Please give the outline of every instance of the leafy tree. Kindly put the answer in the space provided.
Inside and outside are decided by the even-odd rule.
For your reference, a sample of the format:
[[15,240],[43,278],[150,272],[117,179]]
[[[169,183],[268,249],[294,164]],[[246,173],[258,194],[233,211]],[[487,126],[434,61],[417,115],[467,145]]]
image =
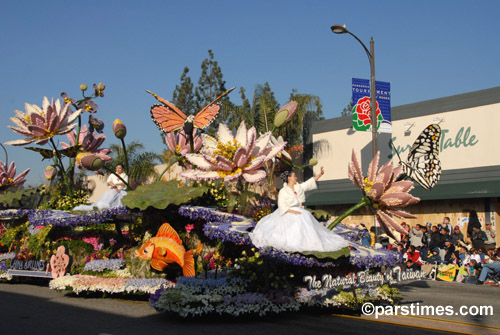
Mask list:
[[353,106],[354,108],[352,97],[348,105],[342,110],[341,115],[342,116],[352,116],[353,112]]
[[323,120],[323,116],[322,105],[319,97],[314,95],[298,93],[297,89],[293,89],[290,95],[290,101],[294,100],[298,102],[298,108],[296,116],[289,122],[280,128],[281,136],[287,141],[289,145],[294,145],[306,143],[308,127],[309,123],[314,121]]
[[[227,90],[223,78],[222,71],[217,61],[214,60],[214,55],[212,50],[208,50],[209,58],[204,60],[201,65],[201,72],[198,84],[194,91],[194,103],[195,111],[197,112],[211,102],[218,96]],[[232,123],[231,119],[234,114],[230,112],[234,106],[226,95],[221,102],[221,110],[217,117],[219,122],[230,124]],[[208,130],[208,132],[213,134],[216,130],[214,125],[212,124]]]
[[174,92],[173,91],[172,103],[180,109],[186,114],[191,114],[196,112],[194,109],[194,101],[193,84],[190,77],[188,76],[189,68],[185,67],[182,74],[180,78],[180,85],[176,85]]
[[[153,152],[142,152],[144,149],[144,145],[137,141],[133,141],[127,145],[127,151],[129,167],[129,172],[128,174],[131,185],[134,182],[145,182],[148,178],[157,176],[157,172],[153,168],[162,161],[162,156]],[[117,144],[113,144],[109,147],[112,151],[112,160],[106,163],[106,168],[114,171],[117,164],[124,164],[125,158],[122,146]]]
[[254,118],[254,125],[259,133],[263,133],[269,131],[273,128],[274,117],[275,113],[279,110],[279,104],[276,99],[274,93],[271,88],[268,82],[267,82],[262,85],[260,83],[255,89],[253,98],[251,111],[250,115]]

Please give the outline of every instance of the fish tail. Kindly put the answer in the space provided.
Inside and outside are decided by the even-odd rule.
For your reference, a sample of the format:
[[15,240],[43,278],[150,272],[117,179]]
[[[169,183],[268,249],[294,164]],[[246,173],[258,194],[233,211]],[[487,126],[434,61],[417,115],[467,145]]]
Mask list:
[[195,275],[194,262],[193,253],[194,249],[188,251],[184,254],[184,258],[183,275],[186,277],[194,277]]

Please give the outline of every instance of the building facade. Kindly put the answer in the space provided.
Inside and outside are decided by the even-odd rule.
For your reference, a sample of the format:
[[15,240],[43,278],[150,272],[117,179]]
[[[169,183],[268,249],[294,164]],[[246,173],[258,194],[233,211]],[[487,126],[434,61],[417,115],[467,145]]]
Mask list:
[[[381,154],[381,165],[392,158],[393,164],[400,164],[396,151],[404,162],[407,158],[409,150],[421,131],[431,124],[437,124],[441,127],[440,152],[442,175],[436,187],[429,192],[418,185],[410,193],[420,198],[421,202],[408,208],[411,213],[417,215],[418,219],[404,220],[411,225],[429,223],[440,224],[445,216],[450,217],[452,224],[461,226],[465,232],[467,224],[467,218],[469,210],[476,210],[482,223],[491,222],[495,230],[500,218],[500,87],[488,89],[405,105],[392,108],[392,134],[379,133],[378,144]],[[327,210],[334,216],[340,215],[343,211],[361,200],[362,193],[348,180],[347,169],[353,149],[362,160],[363,171],[366,176],[367,166],[372,157],[371,132],[357,132],[352,129],[352,120],[349,116],[314,122],[309,129],[309,143],[305,146],[311,151],[305,155],[312,155],[318,158],[319,163],[314,172],[321,166],[325,167],[325,174],[319,183],[319,190],[308,195],[306,205]],[[344,223],[358,223],[363,222],[369,226],[375,224],[373,216],[366,210],[361,210],[345,220]]]

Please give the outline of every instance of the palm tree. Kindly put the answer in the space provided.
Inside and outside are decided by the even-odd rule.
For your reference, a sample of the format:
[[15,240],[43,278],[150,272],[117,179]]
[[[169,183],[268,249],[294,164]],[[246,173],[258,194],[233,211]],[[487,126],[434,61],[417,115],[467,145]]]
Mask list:
[[[163,155],[152,152],[142,152],[144,149],[144,145],[138,141],[133,141],[126,147],[129,169],[128,174],[131,185],[146,182],[149,177],[156,177],[158,174],[155,169],[155,165],[161,163]],[[112,160],[106,163],[106,169],[114,171],[117,164],[124,164],[125,158],[122,146],[118,144],[113,144],[109,147],[112,151]]]

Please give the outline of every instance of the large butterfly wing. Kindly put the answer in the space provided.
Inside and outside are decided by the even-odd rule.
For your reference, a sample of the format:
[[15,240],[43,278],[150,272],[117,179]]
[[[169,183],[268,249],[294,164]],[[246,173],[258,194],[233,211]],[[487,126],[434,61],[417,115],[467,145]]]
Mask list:
[[69,147],[65,149],[59,151],[62,153],[62,154],[68,157],[72,158],[76,157],[78,153],[81,146],[79,145],[74,145],[76,146]]
[[442,170],[439,158],[439,143],[441,132],[440,126],[436,124],[432,124],[425,128],[414,143],[409,153],[407,162],[403,164],[403,168],[406,175],[418,183],[427,190],[431,190],[437,183],[439,181]]
[[162,105],[153,105],[151,108],[151,117],[154,122],[161,131],[165,132],[169,132],[178,130],[182,128],[186,120],[186,116],[184,114],[180,115],[176,113],[170,108],[166,106]]
[[221,107],[218,103],[221,99],[229,94],[236,87],[234,87],[219,95],[219,96],[195,115],[193,123],[195,127],[200,129],[204,129],[209,126],[219,112]]
[[54,150],[45,149],[41,148],[33,147],[25,147],[25,149],[31,150],[39,153],[43,156],[42,160],[47,159],[53,158],[55,153],[54,154]]
[[187,118],[185,114],[172,103],[158,96],[152,92],[146,91],[151,94],[159,101],[165,105],[153,105],[151,108],[151,115],[152,119],[160,130],[166,132],[174,131],[182,128]]

